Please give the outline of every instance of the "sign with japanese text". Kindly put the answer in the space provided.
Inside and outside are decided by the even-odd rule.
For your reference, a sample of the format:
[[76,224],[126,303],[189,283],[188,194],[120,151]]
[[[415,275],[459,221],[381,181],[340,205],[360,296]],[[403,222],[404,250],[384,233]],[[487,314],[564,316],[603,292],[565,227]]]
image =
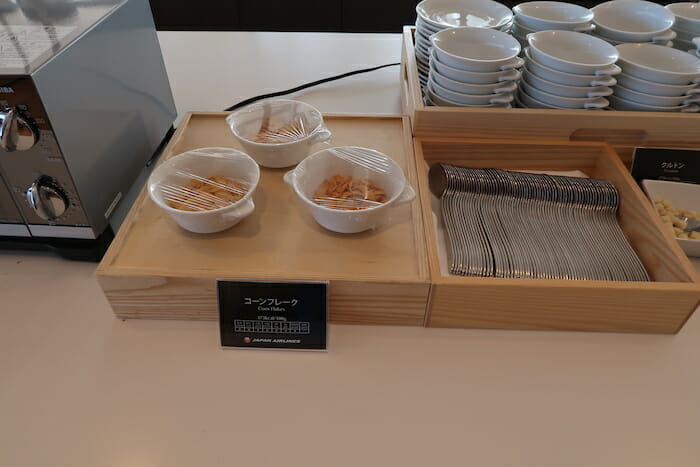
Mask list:
[[327,331],[327,282],[278,282],[217,280],[221,343],[225,347],[315,350],[326,350]]
[[631,172],[637,183],[644,179],[674,181],[700,184],[700,150],[684,149],[649,148],[636,148],[634,154],[633,163]]

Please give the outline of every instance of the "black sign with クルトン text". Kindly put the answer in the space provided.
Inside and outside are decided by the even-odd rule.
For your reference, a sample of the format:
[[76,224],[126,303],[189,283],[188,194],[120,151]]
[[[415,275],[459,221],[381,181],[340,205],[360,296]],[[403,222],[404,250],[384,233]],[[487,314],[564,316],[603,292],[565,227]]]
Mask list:
[[637,182],[645,179],[673,181],[680,182],[700,184],[700,150],[686,149],[651,148],[635,148],[631,173]]
[[266,282],[217,280],[221,344],[225,347],[312,350],[326,350],[327,341],[327,282]]

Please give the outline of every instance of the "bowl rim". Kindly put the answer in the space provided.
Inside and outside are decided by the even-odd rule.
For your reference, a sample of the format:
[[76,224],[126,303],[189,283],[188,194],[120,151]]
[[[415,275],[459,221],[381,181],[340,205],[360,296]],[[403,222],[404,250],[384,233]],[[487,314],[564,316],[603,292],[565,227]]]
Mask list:
[[[168,212],[182,215],[195,216],[209,215],[213,213],[220,213],[232,210],[238,207],[245,201],[251,198],[258,185],[260,177],[260,167],[251,156],[239,150],[233,148],[219,147],[204,147],[190,150],[169,157],[156,167],[151,174],[147,182],[147,189],[149,196],[154,203]],[[229,205],[214,209],[201,211],[186,211],[170,207],[159,199],[153,192],[158,184],[151,179],[158,173],[168,169],[167,164],[172,164],[172,161],[182,157],[198,157],[192,152],[206,149],[211,150],[220,150],[231,151],[228,155],[235,156],[242,156],[242,159],[246,160],[252,163],[254,180],[246,194],[239,200]],[[218,157],[213,154],[211,155],[202,155],[202,157]],[[226,155],[220,155],[222,158]]]
[[[592,21],[594,17],[594,13],[588,8],[575,4],[563,2],[542,0],[538,0],[534,1],[524,2],[514,6],[513,10],[516,22],[519,15],[530,19],[552,23],[556,23],[566,25],[574,25]],[[564,6],[572,10],[586,12],[585,18],[577,20],[566,21],[564,20],[553,20],[536,16],[534,16],[523,11],[522,9],[537,5]]]
[[[337,146],[329,148],[324,148],[308,156],[299,163],[295,168],[289,171],[296,175],[292,178],[292,187],[297,196],[308,205],[322,210],[328,212],[350,214],[357,214],[376,211],[389,206],[402,194],[405,188],[408,183],[402,169],[392,158],[376,149],[358,146]],[[318,158],[323,157],[323,154],[335,148],[343,148],[368,150],[385,158],[389,163],[394,165],[401,177],[401,189],[385,202],[379,205],[357,210],[348,210],[332,208],[315,203],[302,193],[298,185],[296,174],[297,170],[305,168],[305,165]]]
[[[593,20],[596,25],[617,33],[626,34],[648,34],[652,35],[659,34],[671,28],[675,21],[675,14],[663,6],[656,3],[645,0],[610,0],[599,4],[591,8],[595,15]],[[660,15],[654,15],[655,18],[662,17],[666,25],[661,29],[650,31],[640,31],[621,29],[609,25],[604,22],[602,13],[611,8],[616,8],[619,12],[618,6],[625,4],[636,4],[637,7],[643,7],[651,9]]]
[[664,6],[667,9],[677,17],[679,17],[692,23],[697,22],[700,26],[700,17],[696,18],[691,17],[680,14],[673,9],[681,8],[681,12],[685,12],[686,7],[691,10],[695,10],[697,9],[700,14],[700,4],[697,2],[678,2],[674,3],[671,3]]
[[606,67],[616,63],[619,58],[619,51],[615,50],[616,59],[611,60],[607,60],[601,63],[590,63],[576,62],[551,55],[551,54],[542,50],[532,43],[540,38],[548,36],[555,37],[558,35],[562,35],[574,38],[580,38],[581,41],[588,40],[593,40],[595,44],[600,44],[602,49],[610,48],[615,49],[615,47],[602,39],[585,34],[572,31],[558,30],[547,30],[534,33],[527,36],[528,46],[533,50],[551,59],[575,66],[584,67],[588,69],[594,69]]

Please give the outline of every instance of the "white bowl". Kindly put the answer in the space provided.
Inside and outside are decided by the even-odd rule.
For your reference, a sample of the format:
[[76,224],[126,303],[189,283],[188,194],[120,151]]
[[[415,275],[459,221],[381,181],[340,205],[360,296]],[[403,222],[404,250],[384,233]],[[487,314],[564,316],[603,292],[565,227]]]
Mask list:
[[617,110],[643,111],[666,112],[697,113],[700,108],[697,104],[690,104],[670,107],[649,105],[636,102],[622,98],[613,94],[613,95],[607,97],[610,102],[610,107]]
[[449,107],[468,107],[491,108],[505,108],[510,107],[510,103],[512,99],[513,94],[510,95],[511,100],[506,103],[496,102],[498,103],[488,103],[479,105],[475,104],[469,105],[443,97],[435,93],[434,86],[430,81],[424,88],[424,93],[428,96],[433,105]]
[[[314,107],[303,102],[283,99],[271,99],[262,101],[248,105],[230,114],[226,119],[233,134],[250,156],[260,165],[264,167],[276,168],[287,167],[297,164],[309,154],[313,145],[328,140],[332,133],[324,126],[322,114]],[[259,142],[253,141],[263,127],[265,116],[269,117],[268,127],[272,129],[282,128],[293,123],[297,126],[292,138],[280,138],[280,142]]]
[[520,88],[530,96],[542,102],[558,107],[570,109],[598,109],[607,107],[609,103],[604,97],[588,98],[575,98],[559,96],[539,90],[527,82],[524,76],[520,83]]
[[431,39],[435,54],[441,62],[449,66],[467,71],[486,72],[493,72],[522,66],[523,62],[518,56],[521,47],[517,40],[508,34],[501,31],[477,28],[448,28],[432,36]]
[[674,29],[676,27],[685,31],[696,32],[696,36],[700,35],[700,5],[696,2],[684,2],[678,3],[669,4],[665,7],[675,15],[675,20]]
[[659,35],[673,26],[675,18],[674,14],[660,5],[644,0],[612,0],[591,8],[595,15],[594,20],[596,27],[596,33],[616,40],[630,42],[646,42]]
[[438,27],[427,23],[418,16],[416,19],[416,27],[417,31],[421,31],[424,35],[428,36],[428,37],[434,33],[438,32],[447,26],[442,26]]
[[430,58],[430,68],[434,69],[442,75],[448,78],[465,83],[476,84],[488,84],[514,81],[520,79],[521,73],[515,69],[491,72],[472,72],[458,69],[445,64],[438,59],[433,51]]
[[561,29],[570,30],[588,30],[590,22],[593,20],[594,15],[592,11],[581,6],[568,3],[552,1],[533,1],[519,4],[512,8],[517,22],[526,27],[536,30]]
[[658,96],[665,96],[672,97],[693,95],[700,93],[700,88],[697,84],[681,85],[667,85],[645,80],[629,75],[623,73],[617,76],[618,83],[628,89]]
[[700,82],[700,60],[696,57],[676,49],[650,44],[624,44],[615,46],[620,55],[618,63],[626,74],[649,81],[673,85],[683,85]]
[[521,87],[515,97],[516,103],[518,103],[520,107],[537,109],[538,108],[550,109],[571,110],[565,108],[549,104],[541,101],[533,97],[528,95]]
[[[257,163],[249,156],[239,151],[228,148],[202,148],[193,150],[168,158],[153,170],[147,183],[149,195],[153,202],[169,214],[172,219],[185,230],[197,233],[214,233],[230,228],[252,213],[255,207],[252,197],[259,180],[260,170]],[[185,187],[194,177],[189,174],[200,177],[222,176],[230,179],[246,187],[247,191],[243,198],[232,204],[216,209],[201,211],[186,211],[170,207],[167,202],[167,194],[173,191],[166,187]]]
[[[304,203],[315,220],[324,228],[338,233],[357,233],[378,227],[385,222],[391,208],[412,201],[415,197],[415,191],[407,183],[402,170],[390,157],[374,149],[353,147],[326,148],[307,157],[296,168],[284,174],[284,180]],[[317,204],[312,201],[315,192],[323,182],[335,175],[350,176],[355,180],[367,180],[383,190],[387,196],[387,201],[376,206],[358,210],[337,209]],[[339,150],[351,151],[354,155],[345,157]]]
[[476,95],[453,91],[442,86],[436,83],[434,75],[430,75],[428,82],[428,89],[438,96],[448,100],[454,102],[467,106],[479,106],[495,104],[507,104],[511,102],[513,98],[513,89],[509,92],[504,92],[497,94]]
[[615,47],[604,41],[586,34],[569,31],[541,31],[527,36],[531,57],[542,64],[563,72],[579,74],[608,74],[618,57],[618,53]]
[[700,96],[658,96],[629,89],[619,84],[615,88],[614,93],[617,97],[647,105],[667,107],[673,107],[700,102]]
[[644,41],[622,41],[616,40],[594,32],[590,33],[591,36],[598,38],[607,42],[614,46],[627,43],[649,43],[663,46],[668,47],[672,47],[674,44],[674,42],[666,38],[675,38],[675,31],[669,30],[667,35],[659,36],[658,40]]
[[[615,86],[616,80],[610,75],[586,75],[567,73],[559,71],[541,64],[532,58],[529,52],[529,48],[525,48],[526,61],[525,68],[539,77],[555,83],[574,86]],[[622,71],[619,67],[614,66],[614,69],[611,70],[611,74],[617,74]]]
[[506,93],[512,93],[517,87],[517,83],[514,81],[507,82],[486,84],[474,84],[457,81],[444,76],[432,68],[429,75],[429,79],[446,89],[460,93],[475,95],[488,95]]
[[[677,208],[682,210],[700,212],[700,185],[687,183],[659,180],[642,180],[642,185],[648,197],[653,201],[656,199],[661,199],[669,201]],[[679,245],[688,256],[700,257],[700,240],[683,239],[675,238]]]
[[544,92],[564,97],[583,98],[605,97],[610,95],[614,92],[611,87],[603,86],[569,86],[551,82],[540,77],[526,70],[523,73],[523,78],[527,80],[528,84]]
[[427,24],[438,29],[449,27],[458,27],[499,28],[509,23],[512,19],[512,12],[505,6],[492,0],[423,0],[415,6],[418,17]]

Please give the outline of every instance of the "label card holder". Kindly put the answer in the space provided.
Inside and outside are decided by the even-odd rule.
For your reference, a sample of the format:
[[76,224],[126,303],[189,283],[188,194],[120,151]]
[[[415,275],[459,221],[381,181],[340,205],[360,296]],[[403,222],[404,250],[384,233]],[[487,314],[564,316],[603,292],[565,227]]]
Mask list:
[[688,149],[653,148],[637,147],[634,152],[631,174],[638,183],[645,179],[671,181],[700,184],[700,150]]
[[308,350],[327,350],[327,320],[328,282],[292,282],[217,280],[217,289],[221,343],[222,347]]

